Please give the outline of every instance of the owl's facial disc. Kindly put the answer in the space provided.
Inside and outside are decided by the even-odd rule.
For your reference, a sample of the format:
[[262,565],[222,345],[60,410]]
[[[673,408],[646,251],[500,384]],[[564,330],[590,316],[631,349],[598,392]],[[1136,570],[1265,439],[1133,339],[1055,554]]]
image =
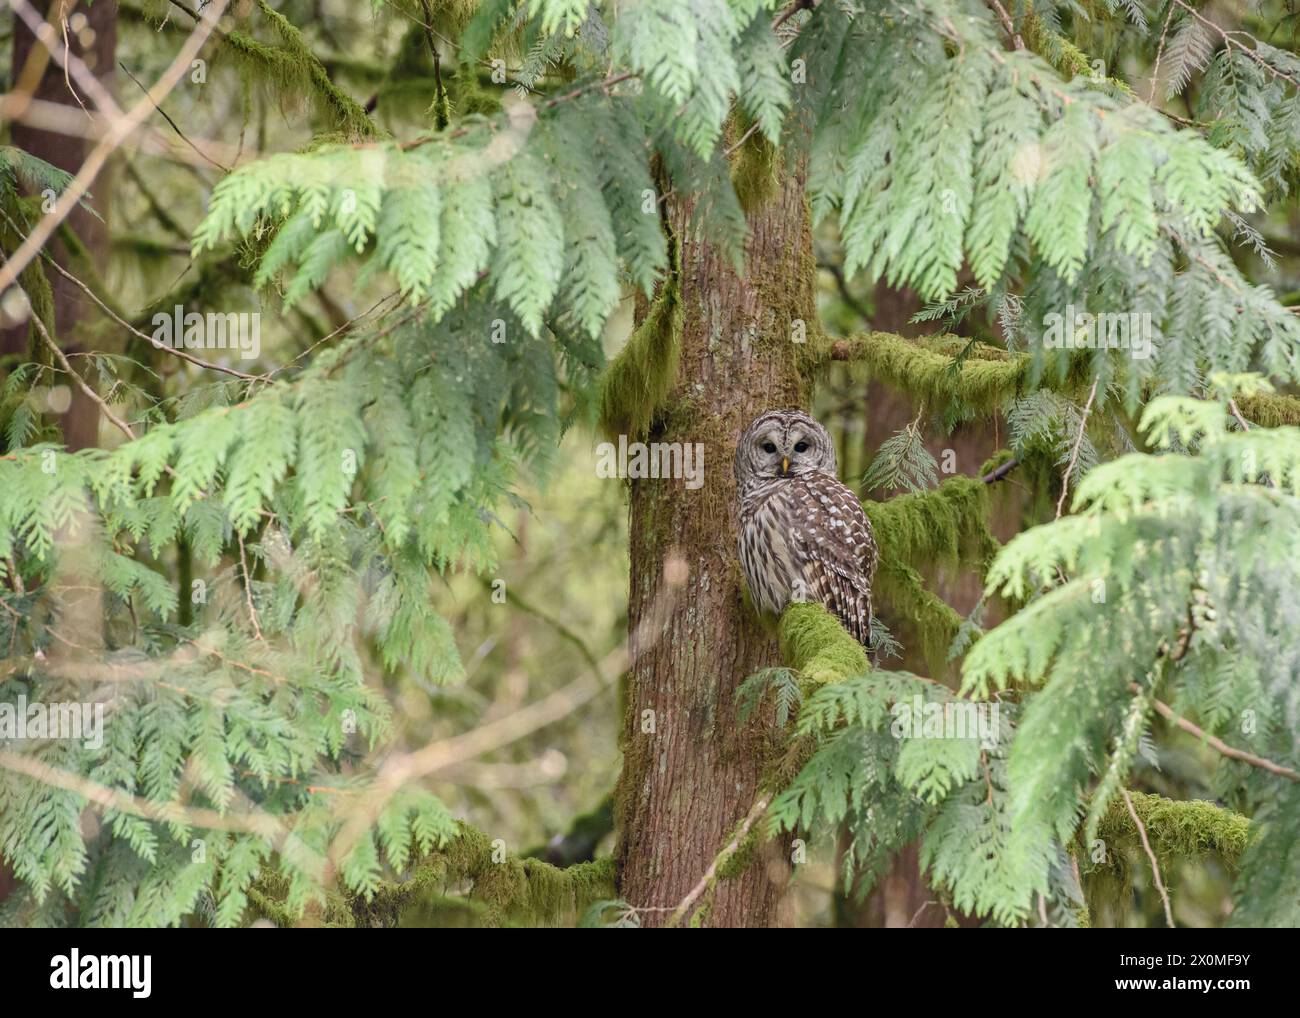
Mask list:
[[805,428],[795,425],[785,431],[773,427],[755,438],[758,472],[760,476],[777,477],[793,477],[819,469],[819,457],[812,436],[805,435]]
[[801,411],[771,411],[753,421],[736,448],[734,463],[737,479],[742,486],[758,480],[799,477],[820,472],[835,477],[836,471],[834,448],[829,436],[817,422]]

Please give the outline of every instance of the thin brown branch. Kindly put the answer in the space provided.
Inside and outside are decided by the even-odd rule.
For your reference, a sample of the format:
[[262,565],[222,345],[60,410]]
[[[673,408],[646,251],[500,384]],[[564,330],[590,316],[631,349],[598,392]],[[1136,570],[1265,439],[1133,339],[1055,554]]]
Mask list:
[[729,158],[744,145],[746,141],[756,133],[760,126],[759,122],[755,121],[736,142],[725,150],[724,155]]
[[1003,4],[998,0],[988,0],[989,6],[994,10],[1015,50],[1025,50],[1025,45],[1021,36],[1015,29],[1013,21]]
[[814,6],[814,0],[795,0],[795,2],[778,16],[773,22],[772,27],[773,31],[779,29],[783,24],[800,11],[810,9]]
[[[306,349],[284,364],[269,371],[264,377],[269,380],[307,356],[326,342],[344,332],[349,330],[362,320],[368,317],[382,305],[392,300],[398,294],[392,293],[378,300],[365,311],[355,316],[322,337]],[[420,304],[419,310],[423,310],[424,304]],[[404,317],[402,321],[409,320],[409,317]]]
[[616,85],[639,76],[636,72],[626,72],[581,86],[561,95],[553,97],[542,104],[543,108],[550,109],[561,103],[575,99],[595,89],[600,89],[607,92]]
[[1158,82],[1160,67],[1164,52],[1171,21],[1175,8],[1171,3],[1168,11],[1159,40],[1149,85],[1149,89],[1147,101],[1148,105],[1154,106],[1155,93]]
[[432,743],[418,750],[389,757],[379,769],[372,787],[364,799],[358,800],[343,825],[331,851],[336,858],[345,858],[359,838],[363,836],[391,799],[408,782],[433,775],[515,742],[531,733],[569,716],[610,687],[613,681],[604,676],[622,674],[629,662],[626,647],[619,647],[604,659],[596,676],[583,675],[539,700],[462,734]]
[[728,843],[715,857],[701,878],[676,907],[665,925],[669,927],[675,926],[683,919],[694,904],[716,880],[718,868],[736,852],[740,844],[748,834],[753,825],[766,810],[771,801],[771,794],[764,794],[755,801],[733,837]]
[[97,405],[104,416],[130,439],[134,440],[136,436],[129,424],[116,415],[106,402],[75,370],[64,353],[50,335],[44,323],[34,311],[30,317],[43,341],[49,348],[73,381],[83,393]]
[[[53,36],[52,25],[26,0],[9,0],[9,5],[41,44],[40,49],[45,51],[47,61],[51,56],[65,72],[65,83],[85,115],[89,116],[90,112],[72,86],[71,77],[89,94],[98,108],[107,115],[117,117],[123,115],[113,97],[80,57],[71,52],[66,33],[67,22],[61,9],[59,17],[64,44],[61,50],[49,44]],[[16,95],[6,98],[6,114],[15,115],[21,111],[31,96]],[[57,2],[50,5],[50,16],[54,13]]]
[[981,481],[986,484],[994,483],[1003,479],[1021,463],[1019,457],[1013,457],[989,473],[981,477]]
[[[1222,755],[1242,762],[1296,782],[1300,782],[1300,772],[1255,754],[1232,747],[1217,737],[1209,734],[1195,724],[1179,715],[1168,705],[1159,700],[1153,700],[1154,709],[1162,716],[1183,730],[1203,741]],[[1131,687],[1135,692],[1140,689],[1135,683]]]
[[424,17],[423,25],[427,44],[432,57],[435,81],[435,121],[437,128],[441,130],[448,126],[446,115],[446,90],[442,79],[440,54],[437,47],[431,23],[433,18],[433,14],[429,0],[421,0]]
[[[91,287],[61,265],[51,256],[43,252],[44,261],[62,276],[81,290],[107,315],[118,324],[139,338],[162,350],[190,363],[205,369],[227,374],[245,380],[266,379],[266,375],[255,375],[206,361],[180,348],[175,348],[155,342],[153,338],[139,330],[119,315],[95,293]],[[20,236],[24,235],[15,222],[7,214],[0,212],[15,232]]]
[[50,766],[28,755],[0,749],[0,768],[28,776],[47,785],[76,793],[98,806],[150,820],[199,828],[257,835],[296,858],[298,864],[308,869],[319,878],[326,873],[325,860],[288,828],[282,819],[262,811],[253,810],[245,815],[171,802],[161,803],[134,796],[64,770]]
[[247,561],[244,541],[242,533],[236,531],[240,555],[241,568],[243,572],[246,604],[257,641],[264,641],[264,637],[261,629],[252,594],[252,580]]
[[[1285,80],[1300,91],[1300,81],[1291,75],[1275,67],[1267,61],[1255,50],[1247,46],[1215,22],[1205,16],[1183,0],[1174,0],[1175,4],[1185,10],[1194,18],[1218,34],[1228,48],[1235,47],[1271,76]],[[1258,46],[1258,40],[1246,33],[1240,33],[1248,35]]]
[[1148,857],[1152,870],[1155,885],[1161,897],[1167,924],[1171,928],[1175,927],[1168,895],[1163,882],[1157,858],[1151,846],[1146,829],[1135,808],[1130,794],[1127,788],[1121,788],[1121,792],[1130,815],[1136,826],[1140,836],[1143,847]]
[[[115,122],[114,118],[96,110],[85,115],[62,104],[34,98],[19,106],[19,93],[11,92],[0,96],[0,120],[12,120],[40,130],[99,142],[109,136]],[[174,144],[171,133],[142,123],[133,141],[141,153],[159,157],[187,167],[205,166],[212,160],[207,156],[200,157]],[[213,139],[192,139],[194,145],[237,165],[243,157],[251,159],[260,155],[259,151],[245,146],[241,148]],[[9,115],[5,110],[12,106],[19,111]]]
[[1062,489],[1056,510],[1055,518],[1059,519],[1062,515],[1069,488],[1069,479],[1074,470],[1082,441],[1091,407],[1095,398],[1099,379],[1094,379],[1088,398],[1081,416],[1078,433],[1072,449],[1070,458],[1062,479]]
[[1231,413],[1241,426],[1244,431],[1251,431],[1249,423],[1242,414],[1236,403],[1235,398],[1230,398],[1228,403]]
[[[172,128],[182,141],[204,160],[214,167],[226,173],[231,173],[231,168],[224,165],[209,156],[188,137],[170,115],[165,111],[161,105],[156,105],[157,111]],[[121,60],[118,64],[126,75],[148,96],[148,90]]]

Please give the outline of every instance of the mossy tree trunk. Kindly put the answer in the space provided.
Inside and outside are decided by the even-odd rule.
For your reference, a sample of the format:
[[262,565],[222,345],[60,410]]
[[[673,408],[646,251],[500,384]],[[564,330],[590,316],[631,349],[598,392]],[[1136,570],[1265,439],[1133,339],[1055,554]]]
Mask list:
[[[634,907],[674,909],[695,887],[755,802],[763,775],[783,743],[768,712],[757,713],[742,725],[737,716],[735,690],[755,670],[780,663],[775,640],[743,598],[736,549],[737,513],[732,461],[735,440],[751,419],[769,408],[806,405],[808,385],[801,373],[814,334],[815,298],[810,224],[801,180],[789,176],[751,213],[746,272],[738,276],[724,252],[689,229],[690,206],[673,202],[667,216],[680,242],[681,347],[677,378],[653,425],[647,441],[704,445],[703,485],[690,491],[682,480],[636,479],[631,484],[630,672],[624,728],[624,766],[618,793],[620,892]],[[732,878],[720,880],[703,899],[702,921],[713,926],[773,925],[790,869],[784,848],[773,845]],[[652,910],[641,915],[647,926],[663,923],[668,913]]]

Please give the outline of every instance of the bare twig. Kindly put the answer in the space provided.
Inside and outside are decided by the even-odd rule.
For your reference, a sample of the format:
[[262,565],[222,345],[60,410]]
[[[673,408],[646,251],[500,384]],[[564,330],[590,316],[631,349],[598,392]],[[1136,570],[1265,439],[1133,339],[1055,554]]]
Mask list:
[[778,29],[787,21],[797,13],[806,9],[811,9],[814,5],[814,0],[795,0],[790,7],[785,10],[773,21],[772,30]]
[[103,398],[99,396],[73,367],[64,353],[50,335],[44,323],[34,311],[31,319],[43,341],[49,348],[73,381],[84,394],[95,403],[106,418],[130,439],[134,440],[136,436],[129,424],[116,415]]
[[[393,299],[398,294],[392,293],[382,298],[365,311],[348,320],[287,362],[269,371],[265,377],[269,380],[310,354],[317,348],[336,336],[350,329],[363,319],[369,317],[377,308]],[[405,317],[403,321],[410,319]],[[420,309],[425,305],[421,304]]]
[[583,675],[539,700],[462,734],[432,743],[413,752],[392,756],[380,767],[373,785],[364,799],[357,801],[330,850],[335,858],[345,859],[358,839],[363,836],[391,799],[406,783],[441,772],[509,744],[568,716],[609,688],[613,680],[604,677],[620,675],[627,668],[628,658],[626,647],[619,647],[604,659],[598,676]]
[[[9,4],[39,42],[41,47],[65,72],[65,83],[85,114],[89,112],[72,86],[71,77],[87,92],[100,110],[111,116],[121,116],[121,111],[112,96],[81,58],[72,53],[66,37],[66,21],[61,12],[59,17],[64,43],[61,51],[53,45],[53,28],[27,0],[9,0]],[[16,94],[5,98],[6,115],[17,115],[32,97],[24,94]],[[52,15],[56,4],[52,3],[49,10]]]
[[243,535],[237,529],[236,533],[239,549],[241,566],[244,576],[245,598],[252,626],[253,626],[256,639],[264,642],[264,637],[262,633],[252,594],[252,580],[247,561]]
[[1003,4],[998,0],[988,0],[988,4],[997,14],[1007,35],[1015,50],[1022,50],[1026,48],[1021,35],[1015,30],[1013,21]]
[[[166,121],[180,138],[197,154],[212,166],[227,173],[231,173],[231,168],[224,165],[209,156],[193,142],[186,135],[167,112],[160,105],[156,105],[157,111]],[[145,87],[126,66],[123,62],[119,61],[119,66],[128,77],[148,96],[148,91]]]
[[[1291,75],[1275,67],[1267,61],[1256,51],[1247,46],[1215,22],[1208,18],[1183,0],[1174,0],[1175,4],[1185,10],[1194,18],[1218,34],[1228,48],[1235,47],[1271,76],[1285,80],[1300,91],[1300,81]],[[1257,43],[1253,36],[1248,36]]]
[[286,851],[319,879],[326,873],[325,860],[287,827],[283,820],[266,812],[255,810],[242,814],[169,802],[160,803],[134,796],[64,770],[50,766],[29,755],[0,750],[0,768],[25,775],[52,787],[74,792],[101,807],[151,820],[206,829],[253,834],[262,837],[282,851]]
[[1090,410],[1096,395],[1098,379],[1094,379],[1089,395],[1082,414],[1077,435],[1072,449],[1070,458],[1062,479],[1062,489],[1056,510],[1055,518],[1059,519],[1062,515],[1069,487],[1069,479],[1075,467]]
[[986,484],[994,483],[1003,479],[1021,463],[1019,457],[1013,457],[989,473],[981,477],[981,481]]
[[1150,80],[1150,86],[1148,94],[1147,103],[1154,106],[1155,92],[1158,82],[1161,62],[1165,48],[1168,32],[1175,7],[1171,4],[1168,10],[1159,40]]
[[733,837],[728,843],[714,858],[704,874],[677,906],[667,921],[665,926],[674,927],[683,919],[694,904],[715,881],[718,868],[735,852],[754,824],[766,810],[771,801],[771,794],[763,794],[755,801]]
[[[20,122],[39,130],[100,142],[110,135],[115,122],[114,117],[92,110],[88,116],[74,111],[62,104],[34,98],[18,107],[18,93],[12,92],[0,96],[0,120]],[[206,166],[213,160],[206,155],[197,156],[188,149],[175,146],[170,132],[141,123],[134,140],[140,152],[166,159],[188,167]],[[193,145],[233,164],[259,156],[261,152],[246,145],[242,148],[209,138],[191,138]],[[6,109],[11,105],[19,111],[11,114]]]
[[[228,374],[244,380],[253,380],[265,378],[266,376],[251,374],[203,360],[178,347],[174,348],[164,344],[160,344],[125,320],[97,295],[90,286],[62,266],[51,256],[43,252],[46,263],[62,276],[80,289],[106,314],[121,326],[139,338],[160,349],[202,368]],[[18,235],[23,236],[23,232],[8,214],[0,211],[10,226]]]
[[437,48],[431,23],[433,16],[429,0],[421,0],[424,17],[424,27],[427,44],[432,57],[435,81],[435,123],[439,130],[447,126],[445,101],[446,97],[446,91],[442,79],[440,54]]
[[1235,398],[1230,398],[1228,404],[1231,412],[1244,431],[1250,431],[1251,429],[1249,424],[1242,414],[1236,403]]
[[[1300,772],[1255,754],[1232,747],[1219,738],[1208,733],[1190,721],[1180,716],[1168,705],[1159,700],[1153,700],[1153,707],[1158,713],[1181,729],[1203,741],[1222,755],[1242,762],[1296,782],[1300,782]],[[1130,686],[1135,692],[1140,690],[1135,683]]]
[[724,155],[729,157],[741,148],[745,143],[759,128],[760,124],[756,120],[741,136],[736,142],[725,150]]
[[553,97],[542,104],[543,108],[550,109],[564,102],[573,100],[595,89],[600,89],[607,92],[615,85],[640,76],[634,72],[625,72],[596,82],[592,82],[576,88],[566,93]]

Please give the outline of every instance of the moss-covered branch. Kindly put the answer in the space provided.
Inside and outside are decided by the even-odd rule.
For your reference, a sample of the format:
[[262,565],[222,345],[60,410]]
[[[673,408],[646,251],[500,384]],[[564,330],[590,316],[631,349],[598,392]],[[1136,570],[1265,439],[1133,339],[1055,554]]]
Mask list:
[[948,651],[963,621],[961,615],[928,588],[919,569],[934,565],[969,569],[983,575],[999,547],[989,527],[990,509],[988,485],[978,478],[959,476],[950,478],[934,490],[898,496],[885,502],[864,502],[880,552],[880,564],[875,578],[873,594],[877,604],[887,606],[894,618],[907,620],[921,639],[920,648],[931,674],[938,678],[946,667]]
[[[957,402],[974,412],[987,415],[1000,411],[1010,397],[1028,392],[1032,360],[1026,355],[1015,355],[1001,349],[950,335],[940,335],[911,340],[888,332],[871,332],[829,342],[823,349],[823,360],[848,362],[860,366],[863,373],[932,406],[944,406]],[[967,356],[959,360],[955,356],[968,348]]]
[[1136,94],[1128,83],[1118,78],[1097,73],[1093,58],[1060,33],[1052,30],[1032,9],[1030,4],[1025,3],[1026,10],[1020,22],[1020,30],[1024,41],[1028,47],[1046,60],[1067,80],[1082,77],[1093,82],[1104,91],[1120,99],[1131,101],[1139,101]]
[[[487,834],[462,823],[462,833],[445,846],[418,859],[401,879],[382,881],[372,896],[333,892],[320,915],[300,921],[334,927],[374,927],[454,925],[574,925],[585,909],[596,900],[616,897],[612,857],[561,868],[536,859],[501,854]],[[288,892],[287,880],[279,876],[262,880],[250,890],[247,921],[264,918],[284,927],[301,924],[285,905]]]
[[865,650],[821,604],[806,603],[789,605],[780,618],[778,632],[782,656],[787,666],[800,672],[808,679],[819,684],[841,681],[865,673],[870,667]]
[[[1250,820],[1244,816],[1202,800],[1180,801],[1130,790],[1133,809],[1145,830],[1152,851],[1162,872],[1172,873],[1180,860],[1215,854],[1234,870],[1250,839]],[[1090,915],[1121,914],[1131,903],[1135,873],[1150,867],[1138,829],[1123,797],[1113,796],[1097,827],[1101,846],[1076,842],[1073,852],[1084,866],[1082,873]]]
[[604,798],[597,807],[574,818],[565,833],[542,845],[537,846],[523,853],[524,858],[537,858],[558,866],[564,867],[593,860],[598,844],[614,830],[614,798],[612,793]]
[[[1247,846],[1250,834],[1250,819],[1204,800],[1177,801],[1151,794],[1130,791],[1131,800],[1162,869],[1169,870],[1176,861],[1214,853],[1234,867]],[[863,650],[834,617],[819,604],[790,605],[780,619],[779,630],[782,653],[787,666],[802,670],[807,678],[818,683],[840,682],[861,674],[868,667]],[[1076,853],[1082,862],[1093,858],[1093,865],[1085,871],[1090,908],[1083,911],[1086,919],[1100,906],[1115,906],[1122,894],[1131,893],[1125,854],[1117,849],[1140,844],[1140,833],[1123,799],[1114,797],[1099,822],[1098,836],[1107,847],[1103,856],[1095,857],[1090,846],[1077,845]],[[807,736],[793,739],[785,762],[764,783],[769,792],[792,780],[815,747]],[[751,857],[756,839],[752,831],[729,860],[727,870],[718,875],[729,876],[735,860]]]
[[963,622],[962,616],[941,598],[926,587],[921,573],[903,563],[883,560],[874,578],[873,598],[879,603],[888,605],[894,618],[906,619],[919,638],[920,651],[932,676],[939,678],[945,674],[949,650]]
[[[1001,412],[1008,399],[1027,393],[1035,386],[1033,358],[946,333],[910,339],[888,332],[872,332],[823,342],[817,352],[819,363],[840,361],[859,366],[866,378],[879,380],[918,401],[935,407],[956,405],[981,416]],[[1246,419],[1262,427],[1300,426],[1300,397],[1276,393],[1263,393],[1236,400]],[[1085,394],[1090,383],[1086,359],[1077,359],[1065,384],[1052,386],[1068,394]]]
[[[1248,845],[1250,820],[1246,817],[1205,800],[1171,800],[1158,795],[1130,791],[1134,809],[1146,830],[1153,850],[1161,861],[1215,853],[1234,865]],[[1116,844],[1138,843],[1139,834],[1122,796],[1114,796],[1098,824],[1098,835],[1103,841]]]
[[975,567],[982,572],[999,548],[989,526],[989,487],[978,478],[954,475],[933,490],[897,496],[884,502],[864,502],[863,507],[871,523],[882,561],[899,562],[918,568],[932,564]]
[[1255,395],[1237,398],[1237,405],[1243,416],[1253,423],[1266,428],[1272,428],[1286,426],[1300,426],[1300,398],[1280,393],[1260,393]]
[[[274,85],[277,93],[308,97],[331,121],[335,129],[351,140],[375,137],[380,132],[362,106],[332,82],[326,69],[310,48],[296,27],[262,0],[258,8],[275,29],[282,42],[281,46],[265,44],[242,32],[217,30],[212,37],[221,44],[222,51],[231,55],[260,80]],[[124,4],[123,12],[141,18],[159,28],[167,23],[148,10]],[[177,0],[170,0],[172,5],[197,21],[200,15],[194,8]]]
[[[917,568],[933,564],[970,568],[982,574],[999,547],[989,527],[988,488],[978,479],[961,476],[951,478],[932,491],[903,495],[884,502],[864,502],[881,555],[872,593],[877,604],[887,606],[896,617],[912,622],[924,641],[922,652],[933,674],[942,671],[948,650],[963,620],[955,610],[926,587]],[[779,629],[785,662],[819,685],[860,673],[867,668],[865,651],[820,605],[793,605],[783,614]]]

